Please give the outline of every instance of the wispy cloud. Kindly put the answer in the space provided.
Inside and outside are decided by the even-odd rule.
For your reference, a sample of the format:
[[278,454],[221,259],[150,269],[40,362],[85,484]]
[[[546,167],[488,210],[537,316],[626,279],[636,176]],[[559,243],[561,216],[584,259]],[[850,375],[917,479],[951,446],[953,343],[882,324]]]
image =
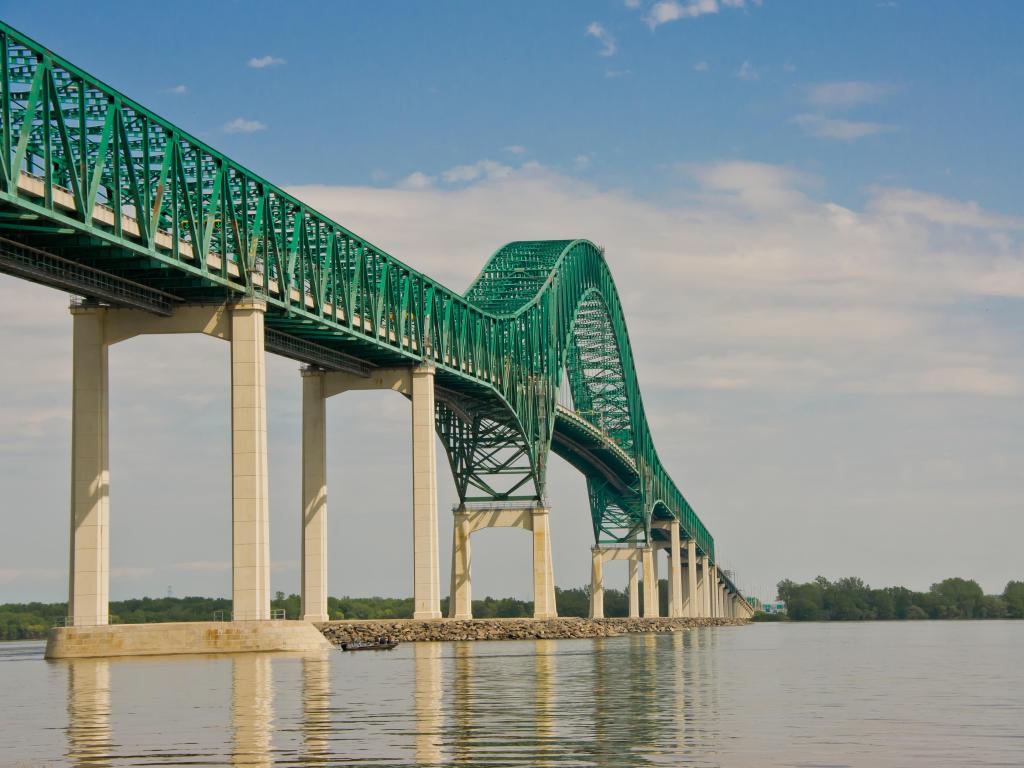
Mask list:
[[710,64],[706,61],[702,60],[697,62],[693,65],[693,70],[697,72],[706,72],[710,70]]
[[599,55],[605,57],[613,56],[617,51],[617,45],[613,36],[598,22],[592,21],[586,28],[585,35],[594,38],[600,42],[602,46]]
[[248,60],[247,65],[251,68],[260,69],[275,66],[283,65],[287,62],[285,59],[269,55],[258,57],[253,57]]
[[521,145],[508,145],[503,148],[503,151],[513,155],[519,156],[523,155],[527,153],[527,148]]
[[230,134],[247,133],[252,133],[265,130],[267,126],[259,121],[238,117],[223,125],[223,131]]
[[752,81],[760,79],[760,72],[748,61],[743,61],[739,68],[736,71],[735,76],[739,79],[747,81]]
[[815,106],[827,108],[846,108],[876,102],[896,89],[890,84],[861,81],[832,81],[813,84],[808,87],[807,97],[809,102]]
[[[644,17],[644,21],[653,29],[663,24],[681,20],[697,18],[701,16],[718,13],[722,8],[745,8],[748,0],[662,0],[653,5]],[[762,0],[751,0],[751,5],[761,5]]]
[[630,76],[632,74],[632,70],[628,69],[618,69],[606,67],[605,72],[605,77],[609,79],[616,79]]
[[484,159],[475,163],[455,166],[441,173],[441,178],[448,183],[464,183],[484,179],[489,180],[505,178],[511,174],[513,170],[510,166],[492,160]]
[[178,84],[165,89],[165,92],[176,95],[183,95],[188,94],[189,90],[187,86],[183,84]]
[[808,134],[816,137],[848,141],[852,141],[869,136],[896,131],[896,126],[875,122],[849,120],[829,117],[818,114],[805,113],[793,116],[792,121],[803,129]]

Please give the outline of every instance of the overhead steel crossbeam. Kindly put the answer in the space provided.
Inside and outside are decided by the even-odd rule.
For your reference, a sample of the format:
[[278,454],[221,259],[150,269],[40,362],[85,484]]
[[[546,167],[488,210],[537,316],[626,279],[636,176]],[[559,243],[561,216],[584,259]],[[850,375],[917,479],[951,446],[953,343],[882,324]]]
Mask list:
[[181,300],[172,295],[60,257],[0,236],[0,271],[18,277],[60,289],[76,295],[121,306],[137,308],[165,316],[172,314],[174,305]]
[[[513,242],[495,252],[464,297],[406,265],[223,154],[6,25],[0,24],[0,233],[17,233],[18,241],[43,250],[58,239],[62,258],[86,268],[152,288],[168,288],[190,300],[252,296],[267,303],[267,327],[288,337],[270,335],[267,344],[319,366],[357,365],[334,351],[340,347],[364,363],[386,365],[433,363],[444,386],[460,393],[461,409],[439,398],[437,426],[456,474],[460,497],[543,499],[552,443],[558,424],[557,399],[564,369],[580,416],[606,444],[609,457],[621,450],[630,456],[618,484],[635,488],[634,499],[616,495],[606,481],[587,475],[595,534],[600,539],[647,538],[654,509],[667,509],[702,552],[714,558],[714,540],[660,462],[645,413],[623,312],[603,251],[587,240]],[[49,268],[33,278],[61,288],[68,278]]]
[[270,352],[294,359],[330,371],[346,371],[364,377],[369,376],[373,366],[358,358],[277,330],[265,327],[265,349]]

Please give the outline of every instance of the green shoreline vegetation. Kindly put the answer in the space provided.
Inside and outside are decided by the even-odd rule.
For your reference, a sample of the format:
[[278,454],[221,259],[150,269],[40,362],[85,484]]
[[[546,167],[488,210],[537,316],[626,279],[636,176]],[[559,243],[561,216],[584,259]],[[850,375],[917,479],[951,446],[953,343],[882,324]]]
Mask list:
[[[145,597],[110,602],[110,623],[153,623],[183,621],[210,621],[219,616],[230,616],[232,602],[226,598],[186,597]],[[67,603],[0,604],[0,640],[44,639],[49,629],[63,623],[67,612]],[[365,598],[329,597],[328,612],[331,619],[369,619],[412,618],[413,598],[369,597]],[[525,618],[533,615],[533,602],[515,599],[486,597],[473,602],[473,613],[476,618]],[[556,602],[559,616],[587,617],[589,609],[589,587],[572,589],[556,589]],[[625,590],[605,589],[605,610],[608,617],[628,615],[628,597]],[[299,595],[278,592],[271,604],[272,609],[283,609],[287,618],[296,618],[300,611]],[[662,615],[667,611],[667,581],[661,580]],[[442,614],[447,614],[448,598],[441,600]]]
[[1001,595],[985,595],[978,582],[959,578],[949,578],[932,585],[927,592],[916,592],[903,587],[872,588],[860,579],[852,577],[832,581],[820,576],[813,581],[800,584],[786,579],[778,584],[778,599],[786,603],[786,614],[755,614],[755,620],[770,621],[848,621],[869,620],[1024,619],[1024,581],[1009,581]]
[[[1024,619],[1024,581],[1010,581],[1001,595],[986,595],[976,582],[955,577],[933,585],[928,592],[917,592],[901,587],[873,589],[857,578],[845,578],[832,582],[822,577],[802,584],[787,580],[778,583],[778,598],[787,604],[787,615],[754,614],[757,621],[832,621],[940,619]],[[214,620],[218,615],[230,616],[231,603],[228,598],[186,597],[143,598],[110,602],[111,623],[149,623]],[[0,641],[46,638],[49,628],[63,623],[67,608],[65,603],[0,604]],[[411,618],[413,607],[412,598],[329,598],[328,609],[331,619],[371,619]],[[520,618],[532,616],[533,601],[489,597],[473,601],[473,615],[478,618]],[[589,609],[589,587],[555,590],[559,616],[587,617]],[[625,590],[605,589],[605,616],[622,618],[628,614],[628,597]],[[272,602],[273,609],[283,609],[288,619],[299,616],[299,595],[278,592]],[[660,580],[661,615],[667,615],[667,580]],[[442,600],[442,613],[447,613],[447,597]]]

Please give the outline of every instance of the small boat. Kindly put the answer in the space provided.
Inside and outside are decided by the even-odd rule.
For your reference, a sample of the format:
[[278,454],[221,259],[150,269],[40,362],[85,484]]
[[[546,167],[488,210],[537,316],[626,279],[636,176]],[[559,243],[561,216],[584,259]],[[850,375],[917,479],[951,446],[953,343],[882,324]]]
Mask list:
[[340,644],[343,651],[365,651],[388,650],[394,649],[398,645],[398,641],[390,641],[382,642],[379,641],[375,642],[348,642]]

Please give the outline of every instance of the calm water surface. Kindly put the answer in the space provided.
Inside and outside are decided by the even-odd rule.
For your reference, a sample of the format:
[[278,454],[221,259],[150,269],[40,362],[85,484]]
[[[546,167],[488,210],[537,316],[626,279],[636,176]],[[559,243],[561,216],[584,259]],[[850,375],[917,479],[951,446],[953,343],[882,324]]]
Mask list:
[[249,654],[235,656],[44,662],[41,643],[0,644],[0,763],[7,765],[413,765],[932,766],[1024,766],[1024,622],[896,623],[765,625],[595,640],[403,645],[390,653],[324,653],[310,656]]

